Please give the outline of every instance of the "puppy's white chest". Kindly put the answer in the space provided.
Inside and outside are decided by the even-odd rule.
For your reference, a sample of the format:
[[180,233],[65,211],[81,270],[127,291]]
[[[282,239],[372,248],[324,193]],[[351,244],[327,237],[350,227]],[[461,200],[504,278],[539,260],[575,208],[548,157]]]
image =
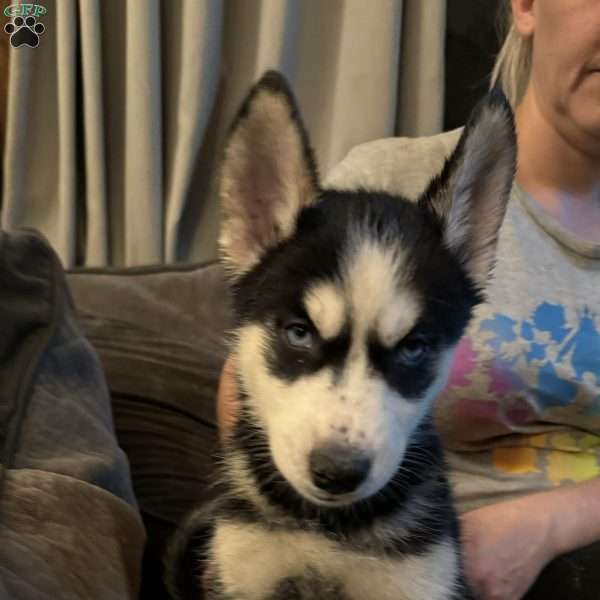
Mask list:
[[304,532],[271,531],[257,525],[222,523],[217,526],[212,548],[213,559],[226,592],[237,600],[267,600],[275,591],[279,583],[288,578],[309,577],[317,573],[323,580],[339,585],[345,600],[449,600],[458,570],[456,554],[450,542],[446,541],[433,546],[430,552],[417,556],[409,556],[399,559],[383,559],[342,549],[333,542],[315,534]]

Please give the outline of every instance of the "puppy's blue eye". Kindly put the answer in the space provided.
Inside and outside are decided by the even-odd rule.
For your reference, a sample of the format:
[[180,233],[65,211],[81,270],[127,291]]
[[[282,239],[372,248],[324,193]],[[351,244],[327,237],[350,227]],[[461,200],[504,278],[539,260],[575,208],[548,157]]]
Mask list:
[[426,357],[430,350],[430,347],[424,340],[417,338],[403,340],[398,346],[396,352],[396,360],[406,366],[417,366]]
[[293,348],[310,349],[313,344],[313,336],[310,330],[306,325],[299,323],[294,323],[285,327],[285,335],[288,342]]

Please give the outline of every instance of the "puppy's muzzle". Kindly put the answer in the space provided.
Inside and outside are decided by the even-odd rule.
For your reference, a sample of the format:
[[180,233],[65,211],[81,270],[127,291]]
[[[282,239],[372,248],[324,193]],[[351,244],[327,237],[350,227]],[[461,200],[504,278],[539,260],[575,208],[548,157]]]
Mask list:
[[312,450],[310,457],[310,470],[312,481],[317,488],[331,494],[345,494],[355,491],[368,476],[371,466],[371,460],[362,450],[354,448],[335,445],[330,445]]

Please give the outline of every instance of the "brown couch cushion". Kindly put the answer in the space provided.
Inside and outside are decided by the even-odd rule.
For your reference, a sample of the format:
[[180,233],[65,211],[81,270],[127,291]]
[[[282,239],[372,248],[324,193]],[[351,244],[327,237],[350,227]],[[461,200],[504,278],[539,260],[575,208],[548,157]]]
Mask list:
[[165,542],[182,516],[196,503],[204,501],[210,496],[214,475],[212,456],[216,440],[215,397],[219,374],[226,352],[224,335],[230,324],[229,294],[219,264],[212,263],[192,266],[110,270],[76,270],[68,273],[68,280],[76,305],[80,326],[99,354],[112,397],[115,423],[120,444],[129,457],[135,492],[149,534],[143,588],[156,596],[160,578],[160,562]]

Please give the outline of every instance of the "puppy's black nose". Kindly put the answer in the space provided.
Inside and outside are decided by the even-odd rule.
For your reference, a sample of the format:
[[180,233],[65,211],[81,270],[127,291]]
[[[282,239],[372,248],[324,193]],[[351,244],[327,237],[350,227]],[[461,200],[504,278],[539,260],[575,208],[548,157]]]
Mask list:
[[312,451],[310,457],[310,469],[312,480],[316,487],[332,494],[341,494],[353,492],[366,478],[371,466],[371,461],[362,451],[351,447],[335,446],[326,446]]

